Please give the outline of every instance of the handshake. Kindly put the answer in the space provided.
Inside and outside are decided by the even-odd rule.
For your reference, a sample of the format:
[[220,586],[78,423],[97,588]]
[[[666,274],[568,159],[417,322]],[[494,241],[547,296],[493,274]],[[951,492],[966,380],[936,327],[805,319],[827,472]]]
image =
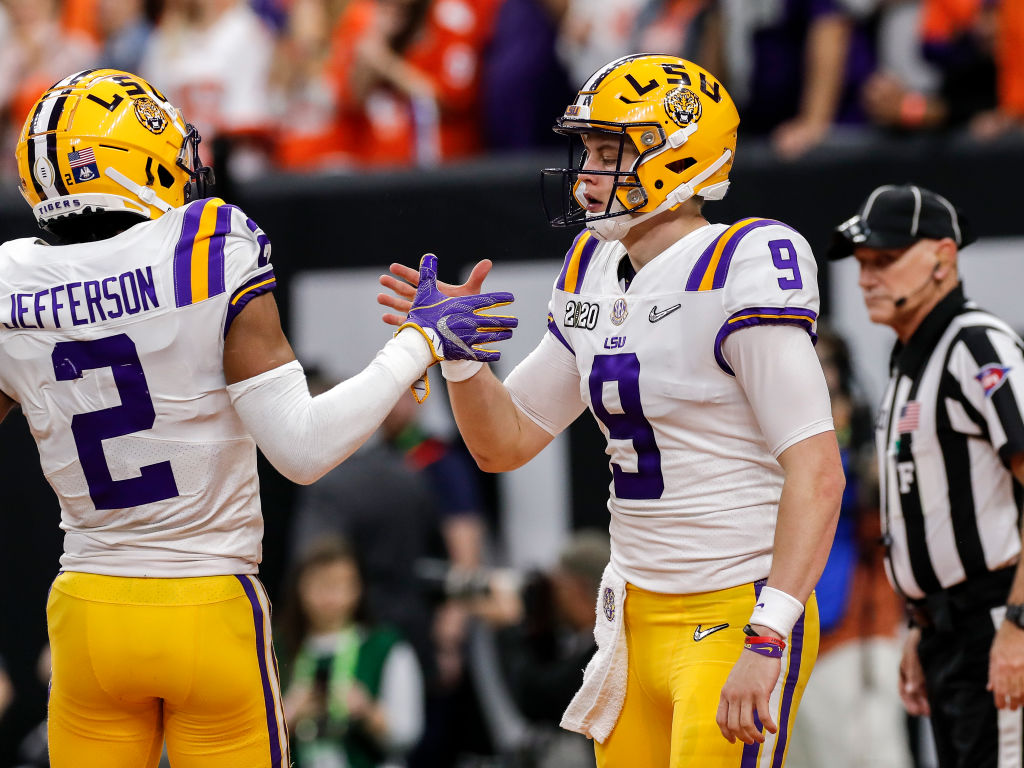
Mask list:
[[[510,304],[515,298],[508,292],[471,293],[459,296],[448,296],[440,290],[437,283],[437,257],[426,253],[421,259],[418,276],[410,268],[393,265],[392,272],[409,280],[418,279],[415,288],[390,276],[384,276],[380,282],[393,290],[395,296],[382,295],[377,298],[382,304],[406,313],[405,319],[394,315],[386,315],[384,321],[399,325],[396,334],[405,328],[414,328],[426,338],[435,362],[449,361],[494,362],[500,358],[500,352],[485,346],[510,338],[519,321],[515,316],[482,314],[486,310]],[[485,268],[481,274],[476,269],[467,284],[454,289],[456,293],[472,290],[471,286],[479,287],[486,272]],[[412,387],[417,400],[422,402],[429,390],[425,377]]]
[[[447,296],[438,289],[436,280],[437,258],[432,254],[425,254],[420,261],[419,281],[404,321],[399,325],[398,330],[410,327],[422,333],[430,345],[435,362],[461,360],[492,362],[500,359],[500,352],[482,346],[510,338],[519,320],[513,316],[480,314],[485,310],[510,304],[515,298],[510,292],[493,292],[454,297]],[[395,302],[389,302],[392,307],[399,308]]]

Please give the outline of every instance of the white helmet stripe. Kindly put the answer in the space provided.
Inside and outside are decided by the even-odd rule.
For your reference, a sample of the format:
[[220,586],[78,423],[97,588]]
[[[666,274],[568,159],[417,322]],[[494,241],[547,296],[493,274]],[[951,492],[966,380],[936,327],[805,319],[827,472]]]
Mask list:
[[[64,98],[48,98],[41,103],[34,117],[30,129],[38,135],[32,140],[35,150],[35,160],[34,167],[29,170],[40,183],[42,191],[48,200],[60,196],[60,192],[56,187],[56,175],[60,172],[53,162],[54,158],[48,157],[48,139],[52,134],[46,132],[54,129],[51,125],[51,119],[58,104],[63,107]],[[52,176],[49,185],[39,178],[38,168],[44,160],[51,166]]]

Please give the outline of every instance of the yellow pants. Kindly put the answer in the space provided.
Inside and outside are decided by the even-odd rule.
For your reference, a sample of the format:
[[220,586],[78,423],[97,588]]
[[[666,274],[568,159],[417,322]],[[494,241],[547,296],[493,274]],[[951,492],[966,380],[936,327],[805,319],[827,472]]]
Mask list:
[[176,579],[126,578],[67,572],[56,578],[46,605],[53,666],[49,706],[49,749],[52,768],[156,768],[165,738],[174,768],[288,768],[289,752],[276,663],[271,642],[269,600],[260,582],[253,576],[224,576]]
[[[777,736],[766,732],[765,744],[728,743],[715,723],[721,690],[742,649],[744,638],[742,629],[749,619],[759,587],[750,584],[721,591],[686,595],[658,594],[627,585],[624,619],[629,661],[627,688],[622,713],[605,744],[594,743],[599,768],[781,768],[800,699],[816,659],[819,635],[817,605],[813,595],[787,643],[779,680],[770,700],[772,715],[779,727]],[[725,623],[728,627],[708,632]]]

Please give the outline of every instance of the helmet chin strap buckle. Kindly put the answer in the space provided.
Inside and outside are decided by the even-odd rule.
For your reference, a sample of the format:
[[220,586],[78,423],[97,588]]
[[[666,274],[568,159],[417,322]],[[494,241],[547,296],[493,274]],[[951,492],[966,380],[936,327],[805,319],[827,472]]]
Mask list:
[[104,168],[104,174],[118,184],[133,193],[144,203],[160,210],[165,214],[174,208],[158,197],[155,192],[151,187],[143,186],[132,180],[117,170],[111,167]]

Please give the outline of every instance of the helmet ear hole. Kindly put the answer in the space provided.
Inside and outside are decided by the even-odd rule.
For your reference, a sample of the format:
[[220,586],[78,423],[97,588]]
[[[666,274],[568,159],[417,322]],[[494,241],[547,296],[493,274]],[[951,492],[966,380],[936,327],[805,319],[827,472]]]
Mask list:
[[665,167],[674,173],[680,174],[684,172],[692,166],[697,164],[697,160],[692,157],[687,157],[668,163]]
[[158,167],[158,177],[161,185],[165,188],[170,188],[174,183],[175,179],[171,172],[161,163]]

